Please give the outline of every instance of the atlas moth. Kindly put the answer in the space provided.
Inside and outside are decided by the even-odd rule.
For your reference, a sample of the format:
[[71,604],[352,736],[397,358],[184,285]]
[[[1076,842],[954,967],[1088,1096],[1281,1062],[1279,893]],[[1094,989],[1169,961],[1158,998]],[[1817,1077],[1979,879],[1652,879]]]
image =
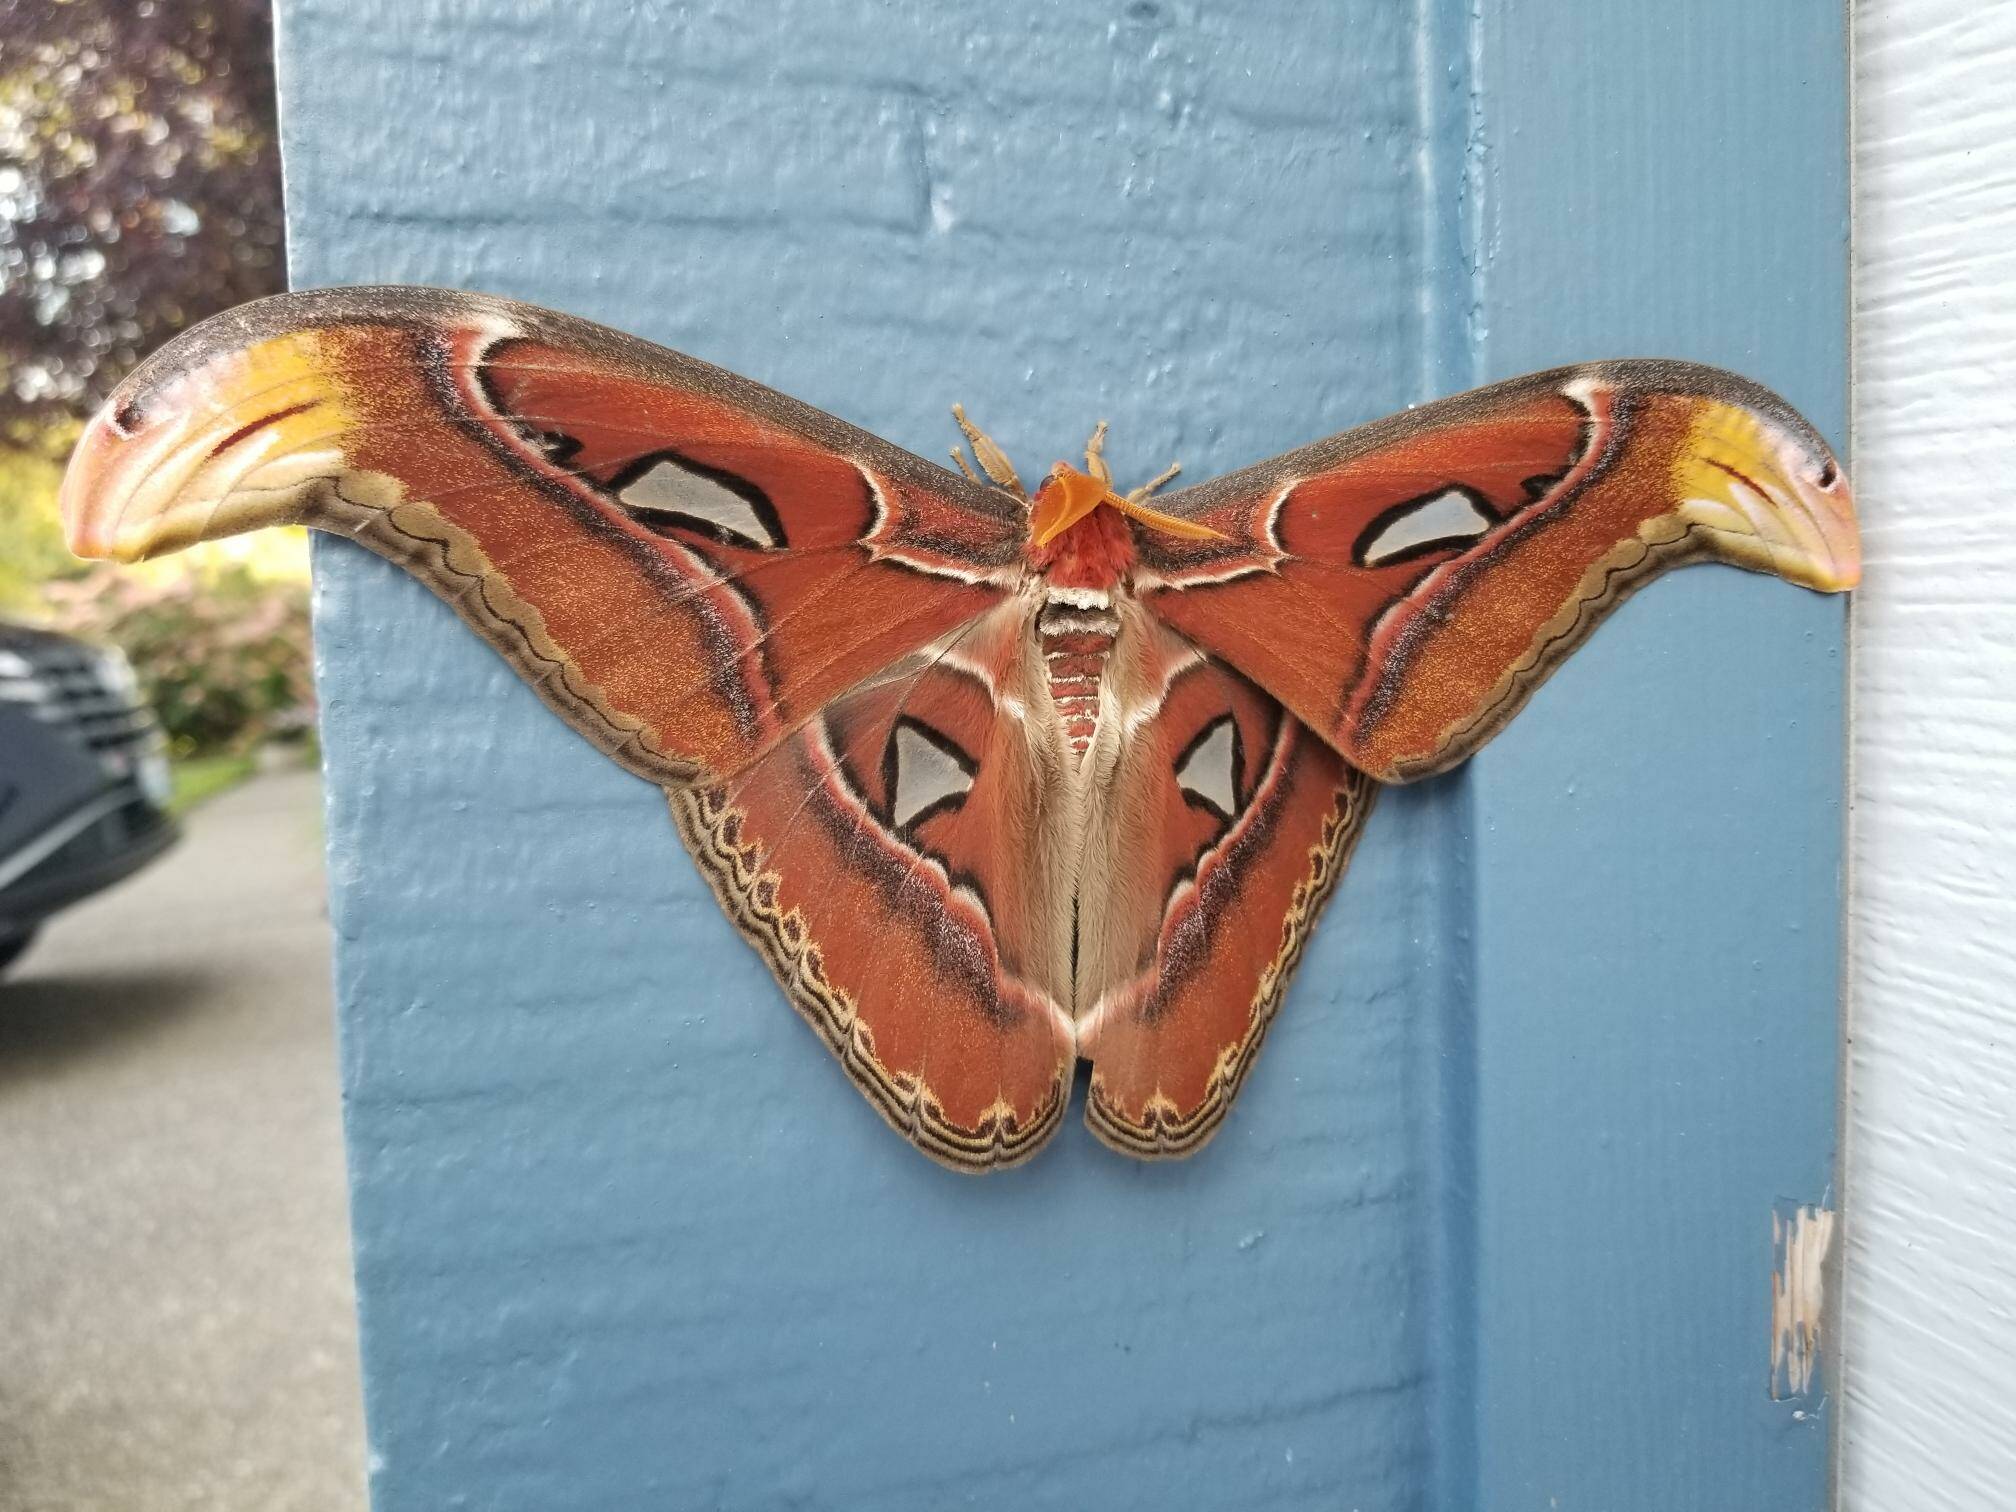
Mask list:
[[1557,369],[1442,399],[1175,493],[1169,474],[1123,493],[1103,458],[1104,429],[1027,491],[1004,451],[955,409],[974,459],[951,471],[727,371],[582,320],[491,297],[416,287],[283,294],[209,320],[171,343],[129,377],[83,435],[63,486],[67,532],[78,553],[132,560],[261,526],[298,522],[347,536],[403,566],[449,603],[568,723],[628,770],[665,788],[678,830],[726,912],[876,1111],[929,1157],[974,1172],[1025,1160],[1060,1126],[1080,1059],[1090,1062],[1086,1118],[1100,1140],[1135,1157],[1183,1156],[1205,1143],[1227,1115],[1380,786],[1443,771],[1475,752],[1627,593],[1668,567],[1719,560],[1830,593],[1856,584],[1860,555],[1850,491],[1825,443],[1782,399],[1736,375],[1680,361],[1617,361]]

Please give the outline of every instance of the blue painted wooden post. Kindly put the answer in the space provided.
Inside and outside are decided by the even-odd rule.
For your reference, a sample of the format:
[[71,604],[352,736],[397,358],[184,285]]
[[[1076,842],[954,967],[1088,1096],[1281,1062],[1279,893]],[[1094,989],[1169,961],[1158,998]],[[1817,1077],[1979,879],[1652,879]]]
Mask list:
[[[1473,1317],[1479,1506],[1821,1507],[1830,1419],[1819,1390],[1774,1402],[1766,1386],[1774,1207],[1833,1203],[1839,1003],[1845,605],[1727,570],[1682,573],[1642,596],[1602,631],[1469,771],[1475,888]],[[1495,379],[1593,350],[1666,353],[1733,366],[1779,388],[1837,442],[1846,434],[1847,216],[1844,7],[1829,3],[1597,6],[1510,0],[1486,9],[1477,67],[1490,203],[1481,376]]]
[[[1717,569],[1682,575],[1629,606],[1473,771],[1384,801],[1233,1120],[1207,1155],[1167,1167],[1122,1162],[1071,1128],[1031,1167],[981,1182],[945,1174],[889,1138],[715,910],[652,791],[573,738],[426,593],[358,550],[318,549],[318,616],[345,1083],[375,1496],[380,1510],[632,1506],[1819,1507],[1826,1414],[1766,1394],[1770,1203],[1824,1197],[1832,1161],[1839,607]],[[1666,349],[1750,368],[1840,434],[1843,45],[1834,8],[1702,0],[1686,25],[1553,0],[1297,3],[668,5],[644,0],[281,0],[283,106],[295,282],[423,281],[489,289],[577,311],[726,364],[933,455],[958,397],[1029,466],[1066,453],[1105,414],[1126,476],[1178,456],[1204,476],[1482,377],[1570,357]]]

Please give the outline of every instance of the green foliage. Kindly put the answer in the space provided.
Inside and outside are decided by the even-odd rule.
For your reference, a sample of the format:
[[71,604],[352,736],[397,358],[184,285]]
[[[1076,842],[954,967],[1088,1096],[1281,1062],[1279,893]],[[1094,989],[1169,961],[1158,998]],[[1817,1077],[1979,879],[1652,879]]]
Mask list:
[[28,612],[38,606],[42,582],[82,571],[80,563],[64,548],[54,504],[61,468],[43,454],[0,448],[0,611]]
[[306,734],[312,694],[306,583],[263,578],[239,563],[147,579],[103,565],[72,581],[47,586],[43,592],[56,628],[120,646],[128,655],[178,757],[243,752],[268,739]]
[[255,768],[255,759],[248,755],[230,754],[195,757],[175,763],[173,767],[173,788],[169,803],[170,811],[179,816],[242,782]]

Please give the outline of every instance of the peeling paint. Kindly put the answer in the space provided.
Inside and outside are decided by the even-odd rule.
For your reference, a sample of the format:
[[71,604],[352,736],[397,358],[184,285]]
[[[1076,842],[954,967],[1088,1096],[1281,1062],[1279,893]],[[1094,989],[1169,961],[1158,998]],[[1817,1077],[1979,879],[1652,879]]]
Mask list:
[[1835,1233],[1837,1214],[1830,1208],[1786,1203],[1772,1214],[1773,1253],[1770,1393],[1774,1400],[1796,1400],[1811,1395],[1819,1356],[1825,1310],[1826,1264]]

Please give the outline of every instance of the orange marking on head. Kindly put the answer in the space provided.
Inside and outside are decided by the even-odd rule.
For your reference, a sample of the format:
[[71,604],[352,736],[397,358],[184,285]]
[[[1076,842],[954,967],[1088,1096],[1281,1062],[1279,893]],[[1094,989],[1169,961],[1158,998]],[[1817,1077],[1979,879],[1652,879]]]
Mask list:
[[1039,488],[1031,504],[1032,543],[1039,549],[1048,546],[1067,530],[1087,516],[1110,496],[1110,488],[1095,477],[1059,461]]
[[1186,539],[1222,540],[1224,535],[1210,527],[1163,513],[1142,502],[1115,493],[1104,480],[1058,461],[1032,502],[1032,544],[1041,549],[1104,504],[1154,529]]

